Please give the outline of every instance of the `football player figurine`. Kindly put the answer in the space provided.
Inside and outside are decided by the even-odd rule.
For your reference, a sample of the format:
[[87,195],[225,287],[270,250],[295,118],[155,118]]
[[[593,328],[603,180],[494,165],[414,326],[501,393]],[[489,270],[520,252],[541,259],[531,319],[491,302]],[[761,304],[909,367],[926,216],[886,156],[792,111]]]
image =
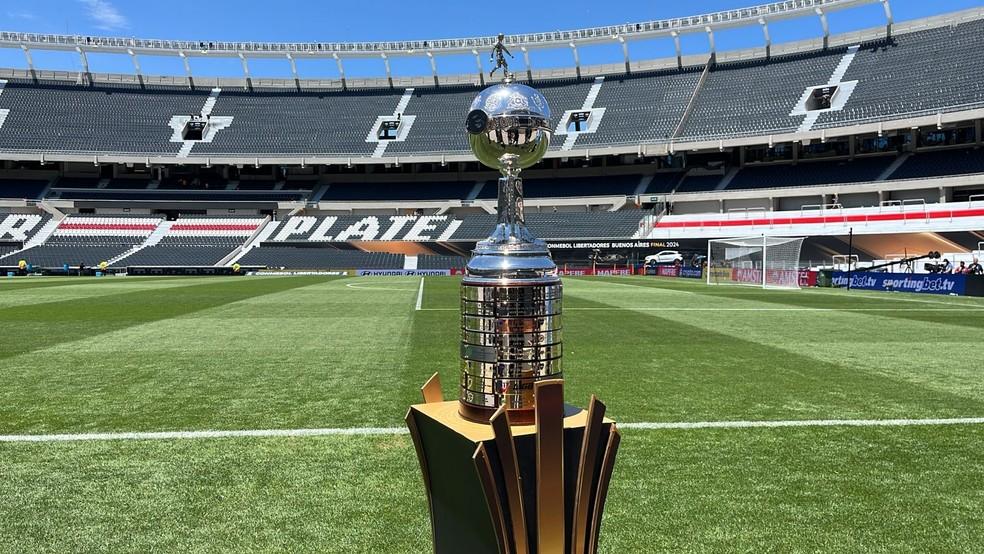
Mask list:
[[508,64],[503,53],[508,54],[511,58],[515,58],[509,51],[504,44],[504,34],[500,33],[497,37],[497,41],[492,50],[490,57],[490,61],[494,62],[496,65],[494,69],[490,71],[490,78],[492,78],[494,73],[501,67],[506,78],[510,77],[508,69]]

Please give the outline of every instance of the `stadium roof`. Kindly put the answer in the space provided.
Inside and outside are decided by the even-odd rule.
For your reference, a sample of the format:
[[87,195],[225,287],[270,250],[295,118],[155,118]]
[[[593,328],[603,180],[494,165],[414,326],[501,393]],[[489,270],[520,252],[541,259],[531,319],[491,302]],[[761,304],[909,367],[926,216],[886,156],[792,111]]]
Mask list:
[[[387,77],[391,77],[388,59],[392,57],[428,57],[436,81],[439,72],[434,56],[471,54],[476,57],[479,75],[483,73],[480,57],[497,41],[493,36],[465,38],[351,42],[241,42],[206,40],[178,40],[9,32],[0,32],[0,48],[23,49],[29,69],[35,69],[31,51],[75,51],[79,54],[82,66],[88,74],[87,53],[131,55],[136,73],[141,74],[138,55],[171,55],[183,58],[188,76],[193,74],[187,58],[194,57],[240,58],[245,76],[249,76],[248,58],[288,58],[295,79],[299,77],[294,58],[329,58],[335,60],[344,81],[344,58],[381,58],[385,64]],[[630,63],[628,43],[637,40],[670,37],[675,40],[677,59],[681,59],[680,34],[707,33],[711,54],[715,54],[714,31],[722,29],[758,25],[762,27],[764,43],[767,51],[771,45],[768,23],[782,19],[812,17],[820,17],[825,46],[829,35],[826,13],[872,3],[882,3],[886,19],[886,33],[891,33],[893,21],[889,0],[785,0],[761,5],[683,17],[560,31],[506,35],[505,44],[522,52],[529,69],[529,51],[550,48],[571,48],[575,67],[580,68],[578,46],[613,42],[621,45],[626,69]]]

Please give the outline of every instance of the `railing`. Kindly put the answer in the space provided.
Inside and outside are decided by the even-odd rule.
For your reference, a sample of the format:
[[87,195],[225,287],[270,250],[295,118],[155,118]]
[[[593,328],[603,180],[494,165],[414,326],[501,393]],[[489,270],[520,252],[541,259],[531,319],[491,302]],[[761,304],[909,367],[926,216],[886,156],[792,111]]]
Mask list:
[[842,204],[838,203],[827,203],[825,204],[813,204],[801,205],[800,211],[800,215],[804,215],[805,212],[818,210],[822,212],[834,210],[843,210]]
[[856,268],[859,261],[859,255],[832,255],[831,259],[832,263],[832,270],[839,270],[839,267],[846,267],[849,272],[852,267]]
[[[835,208],[839,213],[834,216],[824,216],[822,221],[809,225],[818,225],[823,228],[830,226],[858,225],[865,226],[884,222],[886,214],[898,214],[902,216],[900,220],[903,226],[911,221],[928,222],[933,219],[953,221],[955,217],[984,217],[980,215],[958,213],[970,207],[968,202],[966,206],[956,207],[942,204],[930,205],[920,198],[909,200],[895,200],[883,201],[875,212],[873,207],[861,214],[848,213],[849,209]],[[699,219],[694,227],[701,230],[720,228],[725,221],[734,221],[731,210],[716,219]],[[768,221],[760,226],[787,228],[798,224],[792,220],[776,224],[776,219],[789,220],[790,216],[781,212],[770,212],[764,217]],[[804,205],[798,212],[800,216],[819,211],[824,214],[826,211],[818,209],[826,205]],[[734,213],[748,214],[740,209]],[[984,240],[977,247],[984,247]],[[917,217],[909,217],[910,213]]]
[[752,214],[764,216],[769,210],[761,207],[747,207],[743,208],[729,208],[726,213],[727,219],[733,219],[733,216],[738,217],[740,219],[749,219],[752,215]]
[[[168,40],[13,32],[0,32],[0,42],[19,47],[69,49],[81,48],[91,51],[124,50],[187,52],[245,54],[288,54],[329,56],[335,54],[411,54],[417,51],[466,51],[477,48],[485,49],[495,44],[496,38],[492,36],[450,39],[347,42],[302,42],[296,43]],[[572,42],[644,38],[674,33],[705,32],[706,27],[731,27],[758,24],[759,18],[774,19],[814,15],[816,9],[831,10],[871,3],[877,0],[785,0],[779,2],[685,17],[560,31],[507,35],[504,42],[511,46],[542,47],[566,46]]]

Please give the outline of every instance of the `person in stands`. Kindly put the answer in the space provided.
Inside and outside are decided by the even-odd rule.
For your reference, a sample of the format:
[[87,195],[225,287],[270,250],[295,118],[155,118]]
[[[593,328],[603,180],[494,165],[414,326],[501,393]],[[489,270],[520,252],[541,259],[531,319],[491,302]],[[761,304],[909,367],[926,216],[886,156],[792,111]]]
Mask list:
[[962,274],[966,273],[966,269],[967,269],[966,265],[964,261],[960,261],[958,267],[954,268],[952,273],[955,274]]
[[940,270],[941,273],[952,273],[953,269],[953,265],[952,264],[948,259],[944,259],[941,267]]
[[967,274],[976,275],[980,275],[984,274],[984,268],[980,263],[977,257],[974,257],[971,265],[967,269]]

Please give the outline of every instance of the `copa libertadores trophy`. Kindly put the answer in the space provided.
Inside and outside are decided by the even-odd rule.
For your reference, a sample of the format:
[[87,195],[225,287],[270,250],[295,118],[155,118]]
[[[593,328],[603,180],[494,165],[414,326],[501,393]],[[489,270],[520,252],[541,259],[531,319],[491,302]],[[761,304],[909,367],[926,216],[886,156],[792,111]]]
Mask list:
[[597,550],[602,513],[620,438],[613,421],[605,418],[605,406],[593,396],[586,410],[564,405],[562,371],[562,283],[545,242],[534,237],[525,225],[521,171],[542,159],[550,143],[550,109],[544,96],[534,88],[514,82],[501,52],[507,53],[500,34],[492,58],[504,70],[505,80],[482,91],[473,102],[465,122],[472,151],[480,162],[501,172],[498,184],[498,221],[490,236],[476,245],[461,283],[461,369],[458,401],[444,401],[437,372],[422,388],[424,403],[412,406],[406,418],[420,463],[428,499],[435,553],[589,553]]

